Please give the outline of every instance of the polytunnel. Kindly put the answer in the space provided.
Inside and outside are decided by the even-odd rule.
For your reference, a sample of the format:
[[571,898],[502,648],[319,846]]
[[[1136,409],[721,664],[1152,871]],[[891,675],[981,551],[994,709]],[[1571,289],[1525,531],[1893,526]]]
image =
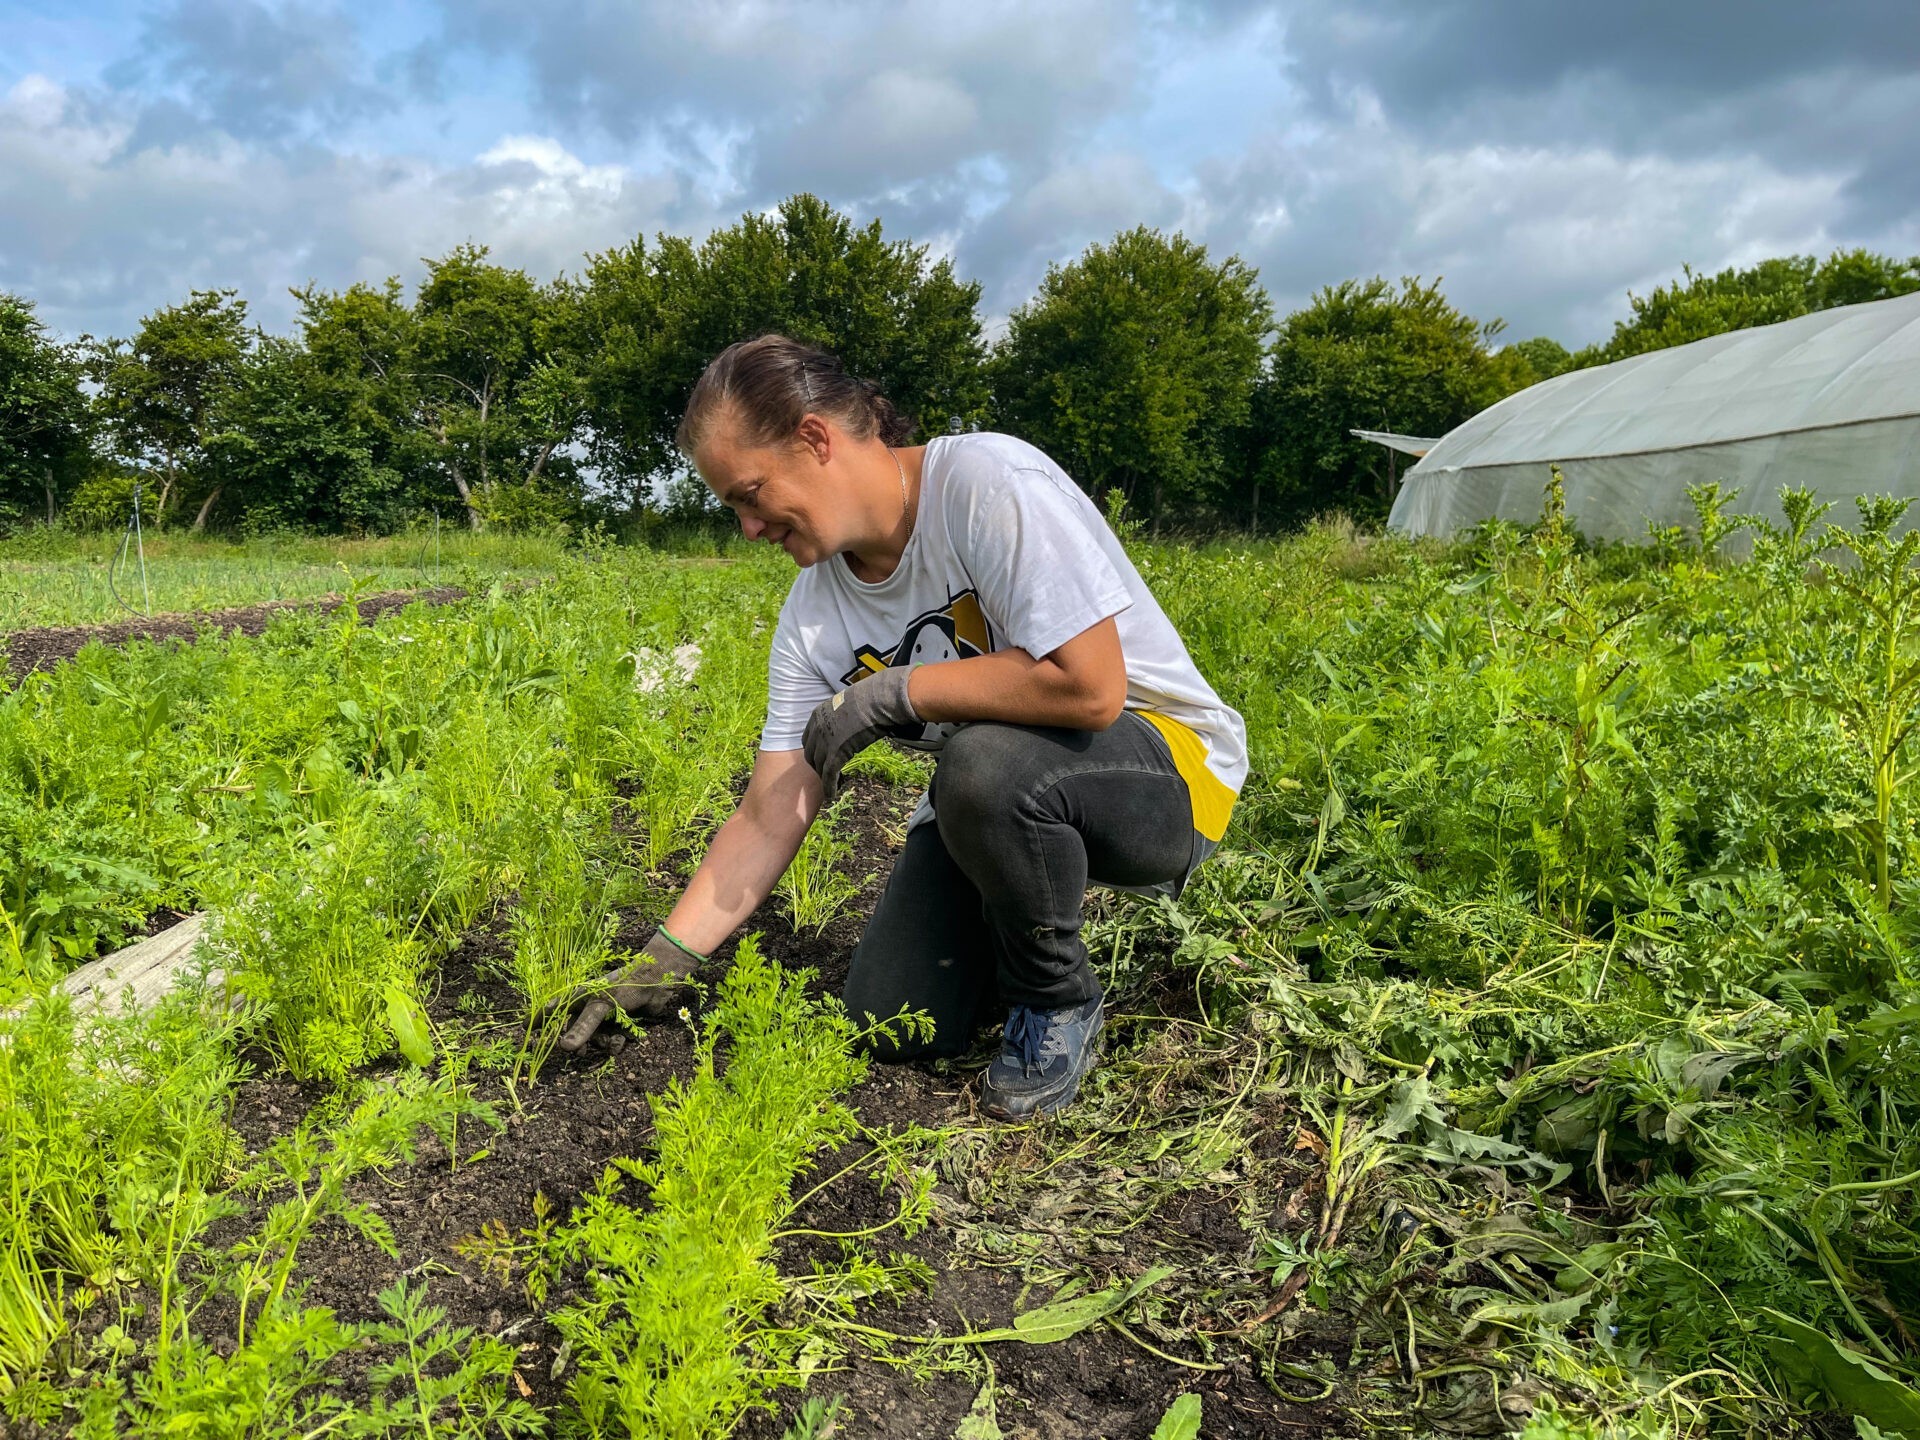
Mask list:
[[1592,539],[1645,539],[1649,525],[1686,525],[1695,519],[1687,487],[1713,481],[1741,493],[1732,511],[1778,519],[1781,488],[1806,487],[1836,505],[1835,520],[1851,520],[1854,497],[1873,494],[1920,496],[1920,292],[1742,330],[1556,377],[1512,395],[1447,433],[1408,473],[1389,517],[1389,527],[1405,533],[1446,537],[1491,518],[1525,523],[1539,517],[1550,465],[1561,466],[1571,522]]

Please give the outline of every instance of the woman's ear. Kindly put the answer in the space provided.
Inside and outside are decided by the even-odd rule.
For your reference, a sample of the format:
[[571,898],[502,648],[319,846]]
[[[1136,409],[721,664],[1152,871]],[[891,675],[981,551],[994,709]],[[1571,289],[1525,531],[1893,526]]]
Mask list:
[[828,422],[816,414],[808,413],[803,418],[795,434],[798,442],[810,450],[818,464],[824,465],[832,459],[835,436]]

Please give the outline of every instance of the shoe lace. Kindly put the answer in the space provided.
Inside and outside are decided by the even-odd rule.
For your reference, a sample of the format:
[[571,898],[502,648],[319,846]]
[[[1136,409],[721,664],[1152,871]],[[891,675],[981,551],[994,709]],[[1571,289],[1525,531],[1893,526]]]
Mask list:
[[1017,1005],[1012,1008],[1004,1031],[1005,1043],[1019,1052],[1024,1070],[1029,1070],[1042,1063],[1049,1049],[1049,1041],[1053,1038],[1054,1020],[1051,1012],[1023,1005]]

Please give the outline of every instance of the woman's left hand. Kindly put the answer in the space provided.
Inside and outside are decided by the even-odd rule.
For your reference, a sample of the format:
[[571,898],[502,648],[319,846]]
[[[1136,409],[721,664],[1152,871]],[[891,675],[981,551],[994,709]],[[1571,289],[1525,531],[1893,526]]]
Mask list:
[[830,803],[838,793],[843,768],[853,757],[891,729],[923,724],[908,697],[909,666],[889,666],[855,682],[816,706],[805,728],[802,747],[807,763],[821,776],[825,802]]

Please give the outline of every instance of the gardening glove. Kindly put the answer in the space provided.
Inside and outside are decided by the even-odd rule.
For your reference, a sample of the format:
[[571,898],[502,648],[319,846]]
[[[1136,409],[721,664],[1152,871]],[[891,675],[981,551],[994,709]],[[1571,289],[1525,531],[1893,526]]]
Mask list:
[[819,774],[824,786],[825,801],[830,803],[839,792],[843,767],[857,754],[890,730],[905,727],[918,728],[924,724],[907,697],[910,666],[889,666],[859,680],[817,705],[810,718],[803,734],[803,750],[807,763]]
[[578,1052],[587,1044],[616,1005],[624,1011],[661,1017],[684,1003],[691,990],[684,980],[706,958],[680,947],[661,930],[643,947],[639,960],[624,969],[553,1004],[548,1009],[571,1009],[578,1003],[581,1009],[557,1042],[561,1051]]

